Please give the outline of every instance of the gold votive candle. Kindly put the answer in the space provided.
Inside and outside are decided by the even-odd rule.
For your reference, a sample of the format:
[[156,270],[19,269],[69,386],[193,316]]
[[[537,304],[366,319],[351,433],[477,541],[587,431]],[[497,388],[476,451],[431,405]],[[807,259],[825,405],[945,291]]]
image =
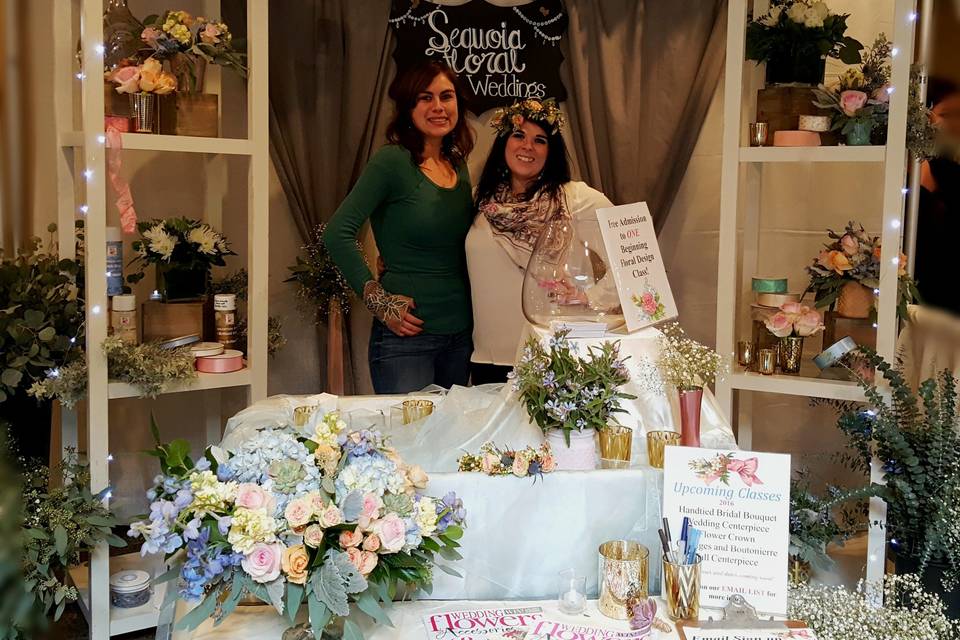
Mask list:
[[302,427],[306,425],[313,412],[317,409],[317,405],[302,405],[294,408],[294,425],[297,427]]
[[761,374],[768,375],[774,374],[776,369],[776,357],[777,353],[775,349],[760,349],[758,353],[758,370]]
[[664,454],[666,446],[675,446],[680,444],[681,436],[677,431],[653,431],[647,433],[647,445],[648,459],[650,466],[660,469],[664,468]]
[[737,357],[739,365],[745,368],[749,368],[753,365],[756,358],[755,347],[754,342],[745,340],[737,342]]
[[668,617],[674,621],[699,619],[699,604],[701,573],[701,557],[697,555],[694,564],[677,564],[669,561],[667,557],[663,556],[663,597],[666,601]]
[[599,556],[598,591],[599,595],[598,608],[605,616],[622,620],[628,619],[627,601],[632,597],[647,597],[648,569],[649,550],[638,542],[626,540],[616,540],[603,543],[599,548]]
[[403,424],[411,424],[427,417],[432,414],[434,407],[434,403],[429,400],[406,400],[402,402],[403,418]]
[[599,439],[601,459],[602,462],[608,461],[615,464],[606,464],[606,468],[622,468],[628,466],[631,459],[632,439],[633,432],[630,428],[618,425],[611,425],[599,430]]

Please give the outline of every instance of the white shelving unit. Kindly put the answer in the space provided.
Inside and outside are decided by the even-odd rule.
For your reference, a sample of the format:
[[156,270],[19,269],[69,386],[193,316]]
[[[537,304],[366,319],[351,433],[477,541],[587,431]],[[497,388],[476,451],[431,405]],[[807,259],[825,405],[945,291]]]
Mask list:
[[[736,341],[750,336],[751,278],[759,272],[760,188],[765,163],[883,163],[883,189],[881,278],[878,311],[877,352],[890,361],[894,360],[898,323],[896,314],[899,248],[902,244],[903,210],[907,152],[905,147],[909,70],[914,44],[915,0],[894,0],[893,43],[899,51],[892,61],[891,85],[896,88],[890,99],[888,138],[886,146],[781,148],[746,146],[756,91],[763,86],[762,68],[744,60],[748,0],[729,0],[724,95],[718,285],[717,348],[720,353],[734,355]],[[737,367],[730,376],[717,383],[716,396],[730,422],[737,425],[740,446],[749,450],[752,442],[751,392],[759,392],[856,401],[865,398],[855,383],[817,378],[815,369],[802,369],[800,375],[763,376]],[[885,557],[884,533],[882,527],[870,527],[866,578],[876,580],[883,576]],[[871,500],[870,521],[885,522],[886,506],[880,499]],[[769,0],[753,0],[754,15],[762,15],[769,8]],[[873,481],[880,481],[878,470],[874,464]]]
[[[100,346],[107,334],[109,305],[105,278],[91,276],[106,271],[105,237],[108,215],[107,178],[105,161],[103,69],[103,26],[104,0],[64,0],[54,3],[55,104],[58,152],[57,158],[59,243],[63,257],[74,256],[73,226],[78,214],[85,213],[86,255],[86,349],[89,373],[86,418],[88,439],[85,449],[90,465],[92,491],[98,492],[109,486],[109,401],[140,396],[132,386],[107,379],[107,362]],[[226,188],[225,155],[248,157],[247,258],[249,306],[247,313],[249,330],[246,368],[230,374],[199,374],[198,380],[164,389],[164,394],[204,391],[197,411],[205,418],[207,442],[219,440],[221,424],[219,389],[244,388],[248,404],[267,397],[267,300],[269,228],[268,171],[268,0],[247,0],[247,45],[249,72],[246,91],[247,139],[213,138],[126,133],[121,135],[123,150],[204,154],[208,190],[203,203],[205,220],[219,228],[223,214],[221,200]],[[110,608],[108,575],[120,568],[136,567],[157,570],[136,553],[110,558],[106,544],[96,547],[88,565],[72,568],[69,574],[81,593],[81,608],[89,621],[90,637],[99,639],[156,626],[165,586],[158,587],[148,605],[134,609]],[[63,446],[77,446],[77,415],[64,410],[61,431]],[[74,60],[78,14],[80,54],[85,75],[78,75]],[[220,0],[203,0],[203,11],[209,15],[220,15]],[[219,72],[208,73],[208,90],[220,94]],[[160,12],[167,6],[157,1],[150,9]],[[79,84],[79,120],[74,88]]]

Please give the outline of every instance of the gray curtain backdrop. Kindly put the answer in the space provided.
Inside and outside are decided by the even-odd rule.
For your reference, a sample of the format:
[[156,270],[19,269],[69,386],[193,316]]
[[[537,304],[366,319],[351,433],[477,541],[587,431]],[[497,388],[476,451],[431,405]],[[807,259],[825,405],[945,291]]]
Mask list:
[[[722,70],[725,47],[726,0],[564,0],[571,24],[562,45],[566,56],[561,73],[570,95],[564,106],[570,121],[567,138],[582,180],[605,193],[616,204],[647,200],[658,231],[665,221],[684,174]],[[387,89],[395,71],[391,55],[394,43],[388,22],[390,0],[300,0],[283,3],[283,11],[272,11],[270,29],[270,105],[271,155],[300,234],[306,240],[315,224],[329,219],[363,168],[371,153],[384,143],[383,133],[390,108]],[[366,387],[366,320],[352,319],[353,336],[344,333],[345,393]],[[494,4],[524,4],[523,0],[499,0]],[[326,340],[326,328],[318,327],[322,346]],[[474,156],[470,167],[483,166]],[[442,4],[462,4],[461,0],[448,0]],[[324,374],[323,388],[330,388]]]
[[568,37],[563,40],[565,58],[562,75],[569,94],[566,107],[570,120],[570,134],[583,181],[604,192],[616,205],[646,200],[659,232],[665,222],[681,182],[722,71],[725,58],[726,0],[565,0],[570,22]]

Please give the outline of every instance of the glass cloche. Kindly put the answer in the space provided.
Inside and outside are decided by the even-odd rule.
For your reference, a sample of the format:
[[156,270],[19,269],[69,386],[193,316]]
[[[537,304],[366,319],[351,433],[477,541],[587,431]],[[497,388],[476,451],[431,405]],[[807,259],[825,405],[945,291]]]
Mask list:
[[609,267],[598,221],[594,214],[573,219],[566,216],[556,216],[545,225],[532,253],[525,273],[522,290],[522,309],[527,320],[537,326],[548,328],[551,321],[604,323],[609,331],[624,325],[624,318],[612,272]]

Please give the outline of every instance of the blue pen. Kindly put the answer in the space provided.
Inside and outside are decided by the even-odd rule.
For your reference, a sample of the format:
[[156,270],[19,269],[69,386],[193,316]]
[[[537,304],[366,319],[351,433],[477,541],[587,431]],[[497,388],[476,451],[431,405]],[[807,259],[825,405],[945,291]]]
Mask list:
[[690,526],[690,521],[689,517],[684,516],[682,520],[681,532],[680,539],[685,542],[688,540],[688,533]]
[[687,564],[694,564],[696,560],[696,555],[697,549],[701,535],[701,531],[696,529],[691,529],[688,534],[689,538],[687,546],[687,551],[685,560]]

